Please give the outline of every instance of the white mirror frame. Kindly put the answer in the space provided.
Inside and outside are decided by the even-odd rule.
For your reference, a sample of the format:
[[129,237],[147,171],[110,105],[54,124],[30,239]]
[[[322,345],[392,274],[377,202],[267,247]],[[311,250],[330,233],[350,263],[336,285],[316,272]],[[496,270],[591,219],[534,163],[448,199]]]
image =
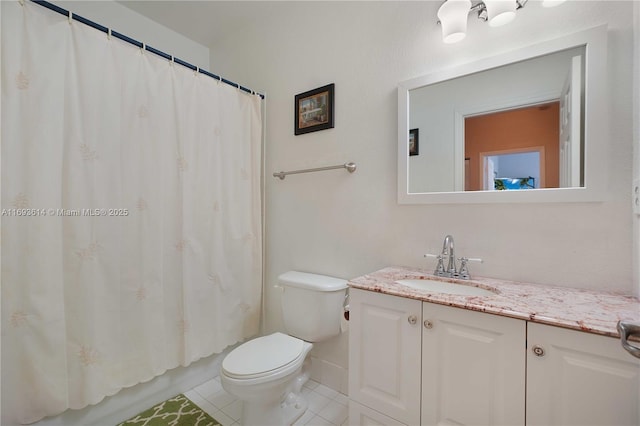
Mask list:
[[[584,202],[603,201],[605,193],[607,173],[608,102],[607,81],[607,27],[604,25],[556,39],[544,42],[478,61],[439,71],[399,83],[398,91],[398,204],[513,203],[572,202]],[[579,46],[585,46],[585,84],[584,121],[585,146],[584,163],[584,187],[560,188],[547,188],[525,191],[474,191],[423,193],[409,193],[408,163],[409,107],[410,91],[421,87],[533,58]],[[455,142],[453,133],[451,143]]]

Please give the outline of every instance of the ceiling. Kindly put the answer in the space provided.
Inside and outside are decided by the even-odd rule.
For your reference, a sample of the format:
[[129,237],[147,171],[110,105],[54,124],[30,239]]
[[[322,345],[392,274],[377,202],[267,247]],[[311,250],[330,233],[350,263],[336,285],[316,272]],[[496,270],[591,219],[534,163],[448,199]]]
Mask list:
[[[261,24],[267,24],[263,27],[268,29],[270,24],[277,25],[278,19],[309,19],[309,10],[306,6],[312,3],[337,3],[337,0],[200,0],[193,1],[187,0],[116,0],[121,4],[136,12],[197,42],[208,47],[215,45],[219,41],[243,29]],[[426,3],[433,9],[434,23],[436,11],[443,0],[410,0]],[[366,7],[371,0],[351,0],[344,3],[356,1]],[[397,2],[401,0],[378,0],[371,3],[384,2]],[[310,25],[316,24],[310,19]]]
[[282,10],[294,8],[296,2],[286,1],[246,1],[242,0],[228,1],[211,0],[207,1],[167,1],[145,0],[119,0],[119,3],[205,46],[210,46],[229,35],[245,28],[276,17],[281,14]]

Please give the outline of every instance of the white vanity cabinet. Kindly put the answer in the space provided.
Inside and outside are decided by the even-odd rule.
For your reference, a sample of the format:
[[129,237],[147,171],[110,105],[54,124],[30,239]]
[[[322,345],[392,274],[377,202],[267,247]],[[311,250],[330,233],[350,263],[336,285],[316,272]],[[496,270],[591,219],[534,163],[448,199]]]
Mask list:
[[350,288],[349,381],[349,425],[400,425],[457,425],[597,426],[640,425],[640,361],[622,349],[619,339],[495,315],[369,291]]
[[[352,288],[350,292],[349,380],[350,414],[350,425],[399,423],[411,426],[445,424],[499,424],[512,426],[524,424],[525,360],[525,321],[485,314]],[[364,411],[362,406],[375,411]]]
[[533,426],[564,425],[611,425],[640,425],[640,359],[634,358],[623,350],[618,339],[614,338],[533,323],[528,323],[527,377],[527,425]]
[[429,303],[423,303],[422,366],[422,402],[421,425],[503,425],[508,426],[525,425],[525,393],[526,321]]
[[[350,288],[349,362],[349,396],[351,400],[362,405],[365,409],[351,402],[349,412],[350,424],[401,424],[413,426],[418,425],[420,420],[421,323],[422,301],[394,296]],[[395,422],[387,420],[385,416],[395,420]]]

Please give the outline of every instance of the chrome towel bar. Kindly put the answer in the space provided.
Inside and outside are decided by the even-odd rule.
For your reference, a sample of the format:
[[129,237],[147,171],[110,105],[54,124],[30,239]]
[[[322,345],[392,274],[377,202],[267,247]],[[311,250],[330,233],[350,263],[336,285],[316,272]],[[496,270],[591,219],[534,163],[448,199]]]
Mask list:
[[345,168],[348,172],[353,173],[356,169],[356,164],[352,162],[350,162],[343,164],[339,165],[316,168],[297,170],[285,172],[283,171],[273,173],[273,176],[284,180],[287,175],[314,172],[330,170],[336,169],[340,169]]

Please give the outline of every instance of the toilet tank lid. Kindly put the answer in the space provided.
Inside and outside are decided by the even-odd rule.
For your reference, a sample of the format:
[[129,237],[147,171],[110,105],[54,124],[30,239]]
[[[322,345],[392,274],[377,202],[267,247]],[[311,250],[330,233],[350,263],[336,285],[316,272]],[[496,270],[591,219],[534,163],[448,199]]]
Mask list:
[[279,283],[285,286],[295,287],[317,291],[339,291],[347,288],[347,280],[328,276],[295,271],[289,271],[278,276]]

